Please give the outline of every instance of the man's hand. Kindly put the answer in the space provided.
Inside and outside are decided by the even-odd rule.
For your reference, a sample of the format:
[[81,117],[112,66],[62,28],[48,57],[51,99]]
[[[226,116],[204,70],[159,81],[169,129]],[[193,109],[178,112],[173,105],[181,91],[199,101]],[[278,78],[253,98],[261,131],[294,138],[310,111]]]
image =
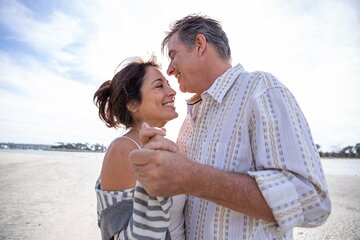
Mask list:
[[188,169],[192,162],[189,160],[179,152],[178,147],[175,143],[168,139],[164,138],[165,133],[164,129],[152,128],[144,122],[143,127],[140,131],[140,140],[143,147],[142,149],[132,151],[129,157],[132,164],[132,167],[138,180],[142,183],[150,195],[157,196],[170,196],[183,193],[184,189],[183,190],[186,170]]

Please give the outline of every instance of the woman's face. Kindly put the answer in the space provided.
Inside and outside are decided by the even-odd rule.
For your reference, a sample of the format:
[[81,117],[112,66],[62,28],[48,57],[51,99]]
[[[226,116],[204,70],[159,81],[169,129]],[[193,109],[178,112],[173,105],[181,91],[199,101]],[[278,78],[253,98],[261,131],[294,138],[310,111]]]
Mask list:
[[168,121],[173,119],[179,116],[175,110],[174,102],[176,93],[169,85],[167,80],[159,70],[155,67],[150,66],[146,68],[146,72],[143,83],[140,90],[142,97],[142,102],[137,105],[137,110],[135,113],[138,119],[142,122],[146,122],[155,127],[161,127],[165,125]]

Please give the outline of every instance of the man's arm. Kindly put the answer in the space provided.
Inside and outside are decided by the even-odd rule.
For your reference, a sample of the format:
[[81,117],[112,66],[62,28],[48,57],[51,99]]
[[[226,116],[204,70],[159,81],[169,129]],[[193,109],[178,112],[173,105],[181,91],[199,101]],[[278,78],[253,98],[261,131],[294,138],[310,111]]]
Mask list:
[[205,165],[192,162],[185,172],[184,182],[186,187],[185,191],[187,194],[203,198],[247,215],[262,219],[268,221],[275,221],[271,210],[267,204],[255,180],[251,177],[245,174],[225,172],[221,170]]
[[[247,215],[263,219],[269,221],[275,221],[271,210],[265,201],[254,179],[246,174],[234,173],[227,172],[205,165],[194,162],[184,156],[174,148],[174,145],[168,140],[162,137],[156,135],[159,130],[144,126],[140,133],[142,141],[144,145],[143,149],[133,151],[130,156],[137,179],[142,182],[146,189],[151,195],[158,196],[170,196],[180,194],[187,194],[206,199],[217,203],[223,206],[243,213]],[[166,149],[171,151],[164,151],[158,149]]]

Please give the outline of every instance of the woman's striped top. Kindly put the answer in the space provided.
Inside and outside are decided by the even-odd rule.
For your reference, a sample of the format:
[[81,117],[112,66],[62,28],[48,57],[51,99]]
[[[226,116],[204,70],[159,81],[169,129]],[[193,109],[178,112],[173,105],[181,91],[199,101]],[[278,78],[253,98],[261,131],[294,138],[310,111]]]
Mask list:
[[149,196],[140,182],[137,182],[135,188],[128,189],[121,191],[105,191],[101,190],[101,182],[100,177],[96,183],[97,208],[98,226],[100,227],[103,240],[114,239],[145,239],[149,240],[162,239],[171,239],[169,231],[170,215],[170,208],[172,205],[172,198],[156,197]]

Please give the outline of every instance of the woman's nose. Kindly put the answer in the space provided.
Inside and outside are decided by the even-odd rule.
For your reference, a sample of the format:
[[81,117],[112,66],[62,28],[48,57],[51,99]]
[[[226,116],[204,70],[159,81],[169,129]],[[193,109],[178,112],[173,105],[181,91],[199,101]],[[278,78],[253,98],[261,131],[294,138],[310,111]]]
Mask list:
[[168,95],[173,97],[174,96],[176,95],[176,91],[169,86],[168,91]]

